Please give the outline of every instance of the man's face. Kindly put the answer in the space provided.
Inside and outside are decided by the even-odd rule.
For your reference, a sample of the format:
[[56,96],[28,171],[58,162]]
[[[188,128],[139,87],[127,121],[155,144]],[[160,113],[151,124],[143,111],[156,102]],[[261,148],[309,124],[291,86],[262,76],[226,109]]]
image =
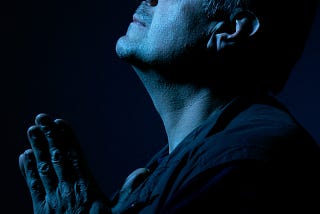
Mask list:
[[206,37],[210,23],[206,15],[202,6],[204,0],[151,0],[151,2],[143,1],[134,14],[133,19],[128,28],[126,35],[121,37],[118,41],[116,46],[116,50],[119,57],[133,64],[139,63],[145,66],[152,65],[171,65],[177,58],[182,59],[184,55],[192,53],[195,48],[205,50],[206,46]]

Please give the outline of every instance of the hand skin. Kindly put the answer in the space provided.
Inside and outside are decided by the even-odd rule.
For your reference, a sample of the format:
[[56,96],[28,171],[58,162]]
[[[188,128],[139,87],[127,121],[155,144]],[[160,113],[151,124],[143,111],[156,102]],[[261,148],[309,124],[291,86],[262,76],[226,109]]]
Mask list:
[[32,149],[26,150],[19,158],[19,167],[24,177],[31,195],[34,212],[36,214],[63,213],[74,214],[87,213],[92,214],[107,213],[111,213],[110,203],[96,184],[87,166],[83,155],[70,126],[63,119],[51,119],[47,114],[38,114],[35,119],[35,124],[28,129],[27,134]]

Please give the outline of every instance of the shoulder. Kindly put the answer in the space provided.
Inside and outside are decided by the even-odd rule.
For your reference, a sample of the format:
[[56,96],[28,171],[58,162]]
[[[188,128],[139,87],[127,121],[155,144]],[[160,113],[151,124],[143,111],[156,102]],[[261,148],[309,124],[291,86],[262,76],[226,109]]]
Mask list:
[[258,147],[262,149],[279,149],[284,146],[289,146],[300,140],[306,141],[304,140],[312,141],[311,137],[307,132],[294,118],[291,114],[275,107],[264,104],[252,104],[252,105],[232,119],[224,129],[204,139],[208,144],[223,144],[228,147]]
[[[193,165],[193,169],[205,170],[214,167],[230,162],[246,160],[253,160],[265,162],[295,162],[298,156],[303,159],[298,161],[300,164],[309,160],[311,161],[319,156],[319,149],[317,144],[311,136],[296,120],[286,109],[266,102],[254,102],[239,110],[237,107],[231,106],[220,115],[215,125],[209,133],[202,139],[192,145],[189,151],[188,156],[189,163]],[[239,112],[231,117],[229,116],[234,110]]]
[[[271,155],[275,155],[274,152],[285,151],[286,153],[295,152],[302,153],[304,148],[314,150],[317,144],[313,137],[310,134],[285,107],[281,106],[271,105],[263,103],[255,103],[242,112],[233,119],[220,134],[216,136],[222,140],[235,139],[238,143],[234,146],[251,146],[256,145],[270,152]],[[217,136],[221,135],[221,137]]]
[[[177,179],[178,184],[167,207],[185,210],[198,209],[202,207],[209,210],[237,211],[241,213],[264,213],[261,207],[265,207],[271,200],[273,205],[269,207],[268,214],[275,209],[287,209],[289,204],[295,210],[306,206],[311,207],[316,204],[311,192],[319,196],[318,174],[320,153],[317,144],[307,132],[294,118],[289,112],[271,105],[260,103],[253,103],[226,122],[222,128],[220,127],[194,144],[181,160],[186,160],[184,168],[179,172],[183,175]],[[283,203],[283,198],[288,199],[296,205]],[[303,198],[308,199],[308,203],[302,203]],[[217,126],[226,120],[218,120]],[[236,205],[235,207],[228,206],[229,203]],[[217,202],[214,208],[210,205]]]
[[[268,206],[273,203],[267,213],[273,212],[281,204],[284,210],[289,207],[283,203],[283,198],[287,198],[296,205],[295,201],[300,203],[303,198],[308,198],[309,202],[307,206],[316,204],[309,192],[319,193],[320,189],[316,185],[320,179],[317,175],[320,163],[319,159],[320,155],[318,146],[314,140],[286,109],[268,102],[250,102],[246,104],[233,103],[222,110],[221,114],[208,120],[198,129],[193,132],[169,157],[168,166],[171,170],[167,177],[172,180],[166,188],[170,187],[170,194],[166,195],[165,213],[169,210],[173,213],[180,213],[177,211],[200,211],[199,207],[211,211],[236,211],[240,213],[265,213],[259,208]],[[300,208],[292,206],[293,210]]]

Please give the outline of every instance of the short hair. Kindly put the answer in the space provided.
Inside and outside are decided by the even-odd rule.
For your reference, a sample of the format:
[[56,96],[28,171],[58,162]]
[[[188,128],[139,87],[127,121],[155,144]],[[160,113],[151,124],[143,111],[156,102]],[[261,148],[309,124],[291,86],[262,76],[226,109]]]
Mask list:
[[[218,20],[225,20],[231,16],[233,11],[237,8],[242,8],[252,11],[258,18],[260,22],[260,28],[256,36],[250,45],[250,49],[245,45],[240,48],[237,56],[240,61],[248,62],[248,56],[254,64],[245,78],[256,78],[257,85],[264,85],[265,89],[276,94],[282,91],[293,68],[303,53],[306,41],[312,26],[316,11],[318,0],[293,1],[265,0],[206,0],[204,4],[204,10],[210,18]],[[254,69],[259,66],[260,72]],[[248,63],[243,65],[248,69]],[[273,67],[275,65],[278,67]]]

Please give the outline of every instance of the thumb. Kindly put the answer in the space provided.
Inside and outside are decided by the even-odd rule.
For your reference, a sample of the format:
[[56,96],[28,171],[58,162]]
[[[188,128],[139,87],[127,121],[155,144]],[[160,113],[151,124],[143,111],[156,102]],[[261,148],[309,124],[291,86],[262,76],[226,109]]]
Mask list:
[[150,171],[146,168],[139,168],[135,170],[126,178],[126,179],[119,193],[121,197],[119,198],[127,198],[124,196],[126,196],[132,192],[150,173]]
[[123,213],[123,204],[127,202],[126,201],[128,198],[131,192],[150,174],[150,171],[146,168],[138,168],[129,175],[126,179],[123,185],[118,194],[117,199],[118,197],[117,202],[113,208],[112,209],[112,213]]
[[122,187],[120,191],[126,191],[131,190],[131,191],[135,189],[138,185],[139,184],[149,175],[149,170],[146,168],[139,168],[135,170],[126,178],[126,179],[123,186]]

